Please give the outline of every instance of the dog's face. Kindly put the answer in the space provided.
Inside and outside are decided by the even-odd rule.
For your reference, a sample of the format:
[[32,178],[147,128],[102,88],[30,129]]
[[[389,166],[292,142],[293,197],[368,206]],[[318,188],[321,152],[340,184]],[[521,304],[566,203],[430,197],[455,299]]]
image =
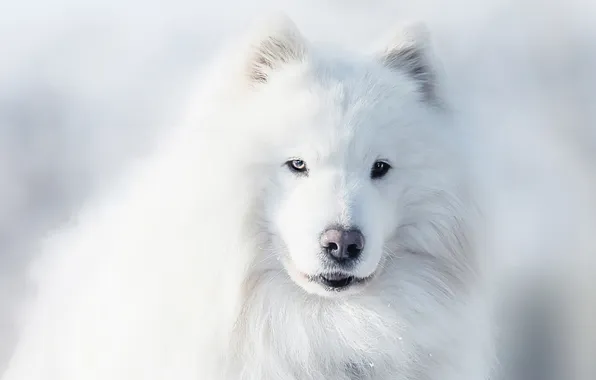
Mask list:
[[421,51],[412,41],[394,45],[376,57],[361,57],[356,61],[338,56],[313,57],[295,29],[285,29],[264,39],[258,47],[251,73],[256,89],[250,107],[261,130],[267,131],[267,141],[262,149],[260,162],[267,169],[257,171],[268,174],[261,196],[264,222],[269,233],[273,251],[293,281],[309,292],[327,296],[352,294],[361,291],[382,272],[384,263],[396,247],[395,237],[400,228],[412,220],[410,205],[414,201],[417,190],[424,187],[428,129],[426,124],[431,123],[431,79]]
[[[315,293],[344,292],[356,291],[372,280],[381,267],[386,243],[397,229],[400,222],[400,199],[403,195],[405,182],[400,179],[399,158],[389,142],[394,140],[383,135],[378,125],[366,125],[376,121],[370,119],[374,114],[372,109],[361,115],[361,126],[348,126],[349,120],[338,121],[334,127],[310,124],[305,130],[304,140],[298,137],[284,149],[287,153],[276,174],[276,185],[269,188],[269,198],[277,201],[267,204],[268,218],[271,222],[271,230],[277,238],[284,265],[292,279],[307,290]],[[328,129],[328,140],[319,134]]]

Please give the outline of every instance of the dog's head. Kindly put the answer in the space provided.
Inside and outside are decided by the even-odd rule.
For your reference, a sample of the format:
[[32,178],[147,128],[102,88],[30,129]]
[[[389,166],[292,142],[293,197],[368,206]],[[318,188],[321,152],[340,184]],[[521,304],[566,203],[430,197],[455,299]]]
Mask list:
[[292,279],[308,292],[329,296],[359,292],[382,273],[384,264],[398,250],[412,242],[402,241],[406,229],[414,230],[424,211],[432,214],[433,203],[424,204],[424,199],[431,199],[447,175],[445,157],[441,152],[441,120],[435,88],[433,69],[428,56],[428,38],[421,27],[403,28],[384,48],[370,55],[359,55],[311,47],[289,20],[282,19],[259,36],[249,50],[244,72],[250,91],[250,99],[242,103],[240,113],[254,131],[260,131],[262,137],[254,158],[258,163],[253,175],[262,178],[260,191],[262,228],[267,230],[272,251]]

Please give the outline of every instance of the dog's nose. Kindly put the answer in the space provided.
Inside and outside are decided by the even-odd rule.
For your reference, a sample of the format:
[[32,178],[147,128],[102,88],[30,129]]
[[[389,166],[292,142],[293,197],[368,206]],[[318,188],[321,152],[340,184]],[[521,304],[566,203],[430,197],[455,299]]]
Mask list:
[[350,261],[357,259],[360,255],[364,247],[364,236],[360,231],[355,229],[349,230],[334,228],[326,230],[321,236],[320,244],[326,254],[333,260],[339,263],[344,264]]

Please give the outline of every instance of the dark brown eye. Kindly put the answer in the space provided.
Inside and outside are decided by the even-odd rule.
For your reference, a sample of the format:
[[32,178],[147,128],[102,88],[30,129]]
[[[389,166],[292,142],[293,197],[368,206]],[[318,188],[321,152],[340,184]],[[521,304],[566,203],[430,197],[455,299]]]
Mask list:
[[387,162],[381,161],[376,161],[373,165],[370,176],[371,176],[371,179],[379,179],[385,176],[391,168],[391,167]]
[[296,173],[303,174],[307,173],[307,167],[305,162],[301,160],[297,159],[293,160],[291,160],[287,162],[286,163],[290,170]]

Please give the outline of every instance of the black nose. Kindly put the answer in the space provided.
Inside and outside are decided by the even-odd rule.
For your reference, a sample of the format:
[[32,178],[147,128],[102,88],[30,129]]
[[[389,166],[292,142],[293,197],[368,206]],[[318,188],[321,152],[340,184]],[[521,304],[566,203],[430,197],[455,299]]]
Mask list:
[[341,264],[345,264],[359,257],[364,247],[364,235],[358,230],[347,230],[336,228],[326,230],[320,237],[320,244],[326,254],[334,261]]

